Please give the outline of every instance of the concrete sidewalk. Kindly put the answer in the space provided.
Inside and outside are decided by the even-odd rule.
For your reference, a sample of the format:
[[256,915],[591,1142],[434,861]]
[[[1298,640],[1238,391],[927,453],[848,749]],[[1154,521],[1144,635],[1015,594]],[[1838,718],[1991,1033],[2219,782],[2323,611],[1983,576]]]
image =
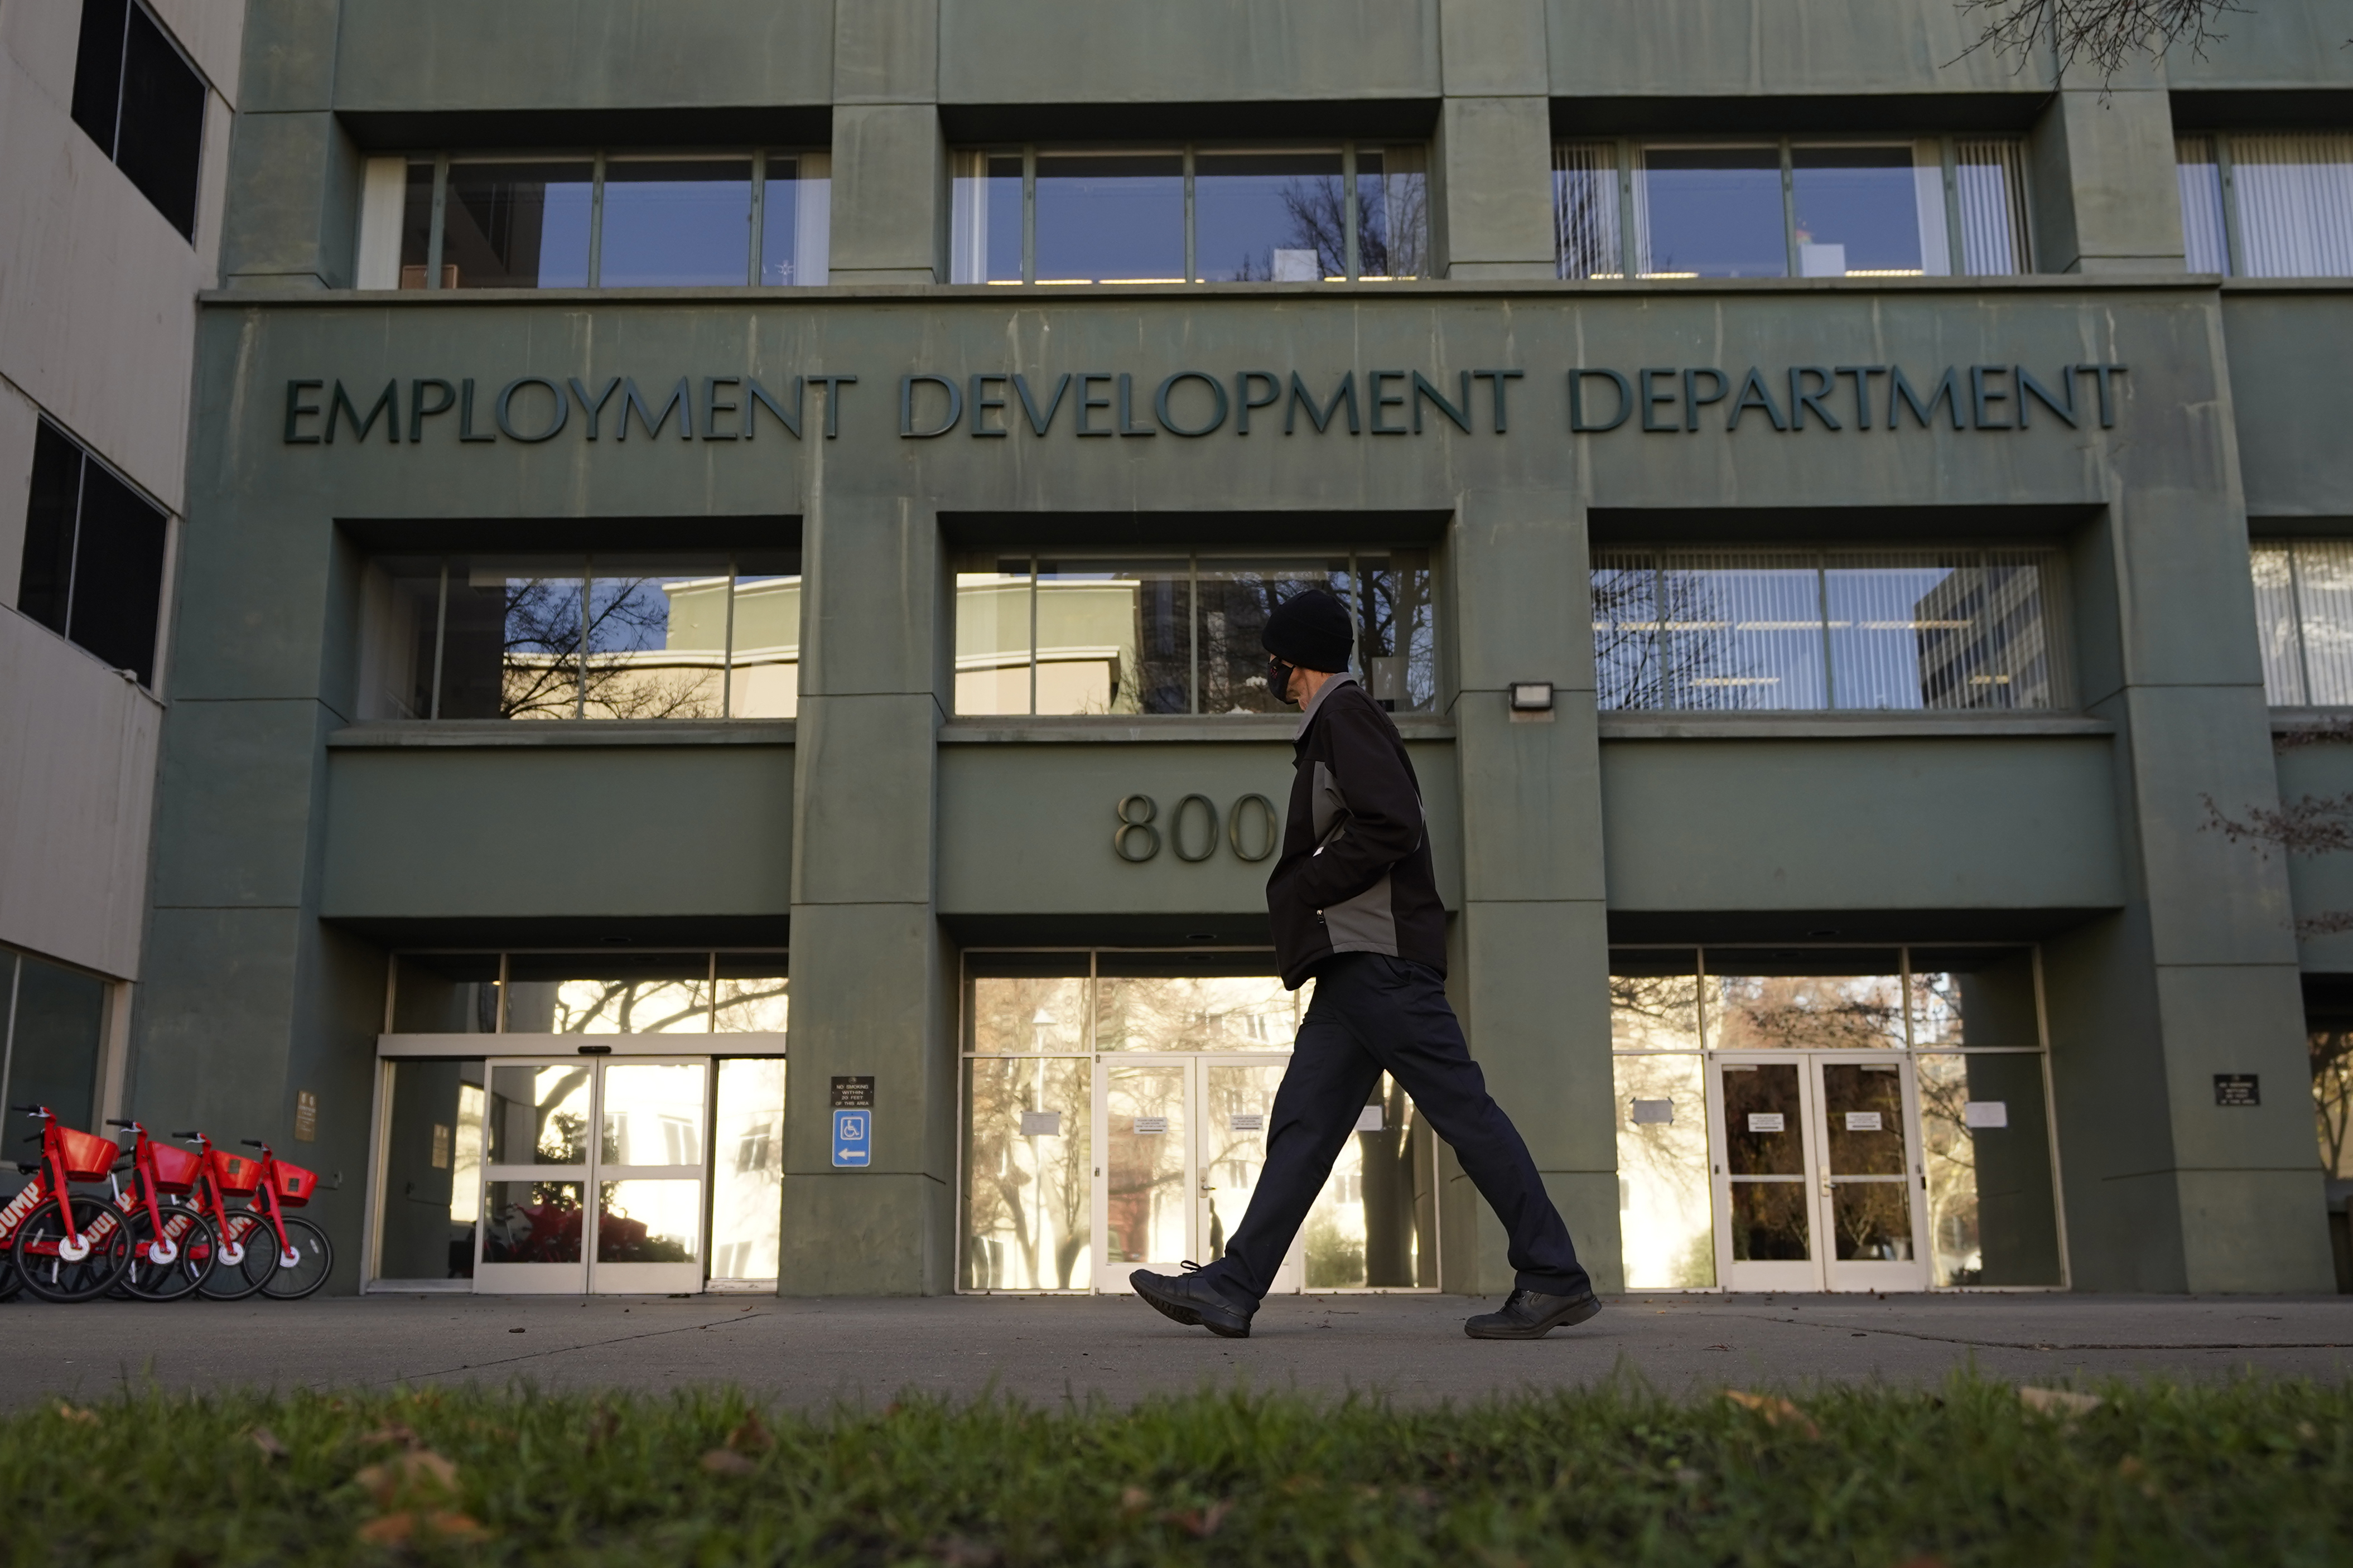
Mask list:
[[128,1382],[175,1390],[233,1386],[386,1388],[404,1383],[529,1383],[544,1389],[628,1388],[646,1392],[733,1381],[795,1406],[880,1402],[908,1389],[965,1399],[993,1390],[1036,1403],[1102,1395],[1119,1402],[1208,1385],[1382,1394],[1416,1402],[1589,1384],[1622,1366],[1665,1392],[1862,1380],[1932,1382],[1971,1362],[1990,1375],[2017,1381],[2153,1375],[2208,1379],[2243,1373],[2339,1380],[2353,1371],[2353,1298],[2172,1298],[2025,1295],[1873,1297],[1779,1296],[1620,1297],[1593,1322],[1530,1344],[1471,1342],[1459,1322],[1483,1304],[1451,1295],[1275,1298],[1261,1311],[1250,1341],[1229,1342],[1168,1322],[1135,1299],[957,1298],[802,1300],[745,1295],[682,1299],[377,1296],[294,1303],[5,1305],[0,1314],[11,1350],[0,1370],[0,1401],[16,1406],[47,1395],[97,1398]]

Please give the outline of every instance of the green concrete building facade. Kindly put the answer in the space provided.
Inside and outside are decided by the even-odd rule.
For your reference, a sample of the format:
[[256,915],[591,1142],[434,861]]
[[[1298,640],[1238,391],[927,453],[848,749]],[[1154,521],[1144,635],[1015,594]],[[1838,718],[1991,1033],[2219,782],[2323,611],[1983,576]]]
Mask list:
[[[1978,52],[1943,1],[1208,0],[1178,6],[926,0],[754,5],[740,0],[252,0],[214,291],[203,296],[145,939],[121,1102],[142,1119],[269,1137],[324,1173],[339,1289],[764,1289],[807,1296],[1122,1288],[1129,1267],[1212,1257],[1240,1214],[1300,998],[1271,979],[1261,893],[1294,723],[1266,700],[1255,626],[1282,593],[1327,585],[1359,615],[1359,679],[1392,709],[1415,760],[1449,910],[1455,1005],[1604,1289],[2330,1290],[2336,1279],[2306,1047],[2353,967],[2348,872],[2217,828],[2353,783],[2328,721],[2353,456],[2335,429],[2353,292],[2344,196],[2353,75],[2323,7],[2285,0],[2233,18],[2225,43],[2105,84]],[[1299,1244],[1292,1287],[1493,1291],[1508,1284],[1501,1232],[1401,1093],[1380,1093]]]

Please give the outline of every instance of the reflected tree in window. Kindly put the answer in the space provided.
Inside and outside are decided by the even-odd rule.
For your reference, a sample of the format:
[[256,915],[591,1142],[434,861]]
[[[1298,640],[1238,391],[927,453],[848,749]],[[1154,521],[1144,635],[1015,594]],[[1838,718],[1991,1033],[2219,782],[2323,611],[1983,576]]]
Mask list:
[[716,671],[707,667],[679,668],[659,658],[668,635],[669,603],[655,579],[598,580],[588,593],[579,578],[509,578],[505,589],[504,637],[500,718],[575,718],[593,709],[596,717],[620,719],[719,718],[723,710]]
[[1721,1048],[1902,1048],[1905,1039],[1903,998],[1899,983],[1894,976],[1822,977],[1819,976],[1726,977],[1717,979],[1719,1033],[1715,1043]]
[[1649,559],[1630,560],[1597,552],[1590,575],[1592,618],[1599,687],[1599,706],[1604,709],[1669,709],[1697,705],[1693,695],[1713,683],[1727,682],[1755,672],[1732,639],[1715,633],[1733,625],[1734,614],[1703,573],[1659,570]]
[[1978,1181],[1974,1138],[1966,1122],[1965,1110],[1969,1095],[1967,1063],[1960,1056],[1918,1058],[1915,1083],[1921,1109],[1923,1162],[1926,1183],[1935,1282],[1941,1286],[1967,1286],[1981,1282],[1984,1263],[1978,1205]]

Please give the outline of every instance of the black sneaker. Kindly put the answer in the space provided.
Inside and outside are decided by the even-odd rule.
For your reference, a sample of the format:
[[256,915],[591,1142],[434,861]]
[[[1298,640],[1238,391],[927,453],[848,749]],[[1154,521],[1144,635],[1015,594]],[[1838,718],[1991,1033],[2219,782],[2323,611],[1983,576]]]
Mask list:
[[1464,1331],[1471,1338],[1508,1340],[1542,1338],[1555,1327],[1571,1326],[1588,1321],[1601,1311],[1601,1304],[1590,1291],[1574,1296],[1555,1296],[1515,1288],[1501,1310],[1473,1316],[1465,1321]]
[[1163,1314],[1180,1324],[1203,1326],[1219,1337],[1248,1338],[1253,1310],[1237,1307],[1201,1275],[1198,1265],[1186,1260],[1182,1276],[1165,1276],[1140,1269],[1131,1274],[1130,1282],[1136,1293]]

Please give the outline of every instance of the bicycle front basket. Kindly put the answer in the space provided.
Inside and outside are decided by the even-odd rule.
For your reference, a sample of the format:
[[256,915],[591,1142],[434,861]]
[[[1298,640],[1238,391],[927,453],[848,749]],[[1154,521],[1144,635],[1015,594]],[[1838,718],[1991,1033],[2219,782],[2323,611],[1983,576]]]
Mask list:
[[79,1182],[105,1181],[123,1151],[114,1140],[58,1126],[57,1132],[69,1179]]
[[210,1154],[215,1175],[223,1194],[228,1196],[250,1196],[258,1191],[260,1179],[260,1163],[256,1160],[213,1150]]
[[277,1163],[279,1201],[285,1207],[300,1207],[306,1204],[316,1190],[318,1179],[314,1172],[280,1162]]
[[170,1145],[151,1142],[150,1147],[157,1188],[164,1194],[184,1194],[192,1190],[199,1176],[203,1159],[196,1153]]

